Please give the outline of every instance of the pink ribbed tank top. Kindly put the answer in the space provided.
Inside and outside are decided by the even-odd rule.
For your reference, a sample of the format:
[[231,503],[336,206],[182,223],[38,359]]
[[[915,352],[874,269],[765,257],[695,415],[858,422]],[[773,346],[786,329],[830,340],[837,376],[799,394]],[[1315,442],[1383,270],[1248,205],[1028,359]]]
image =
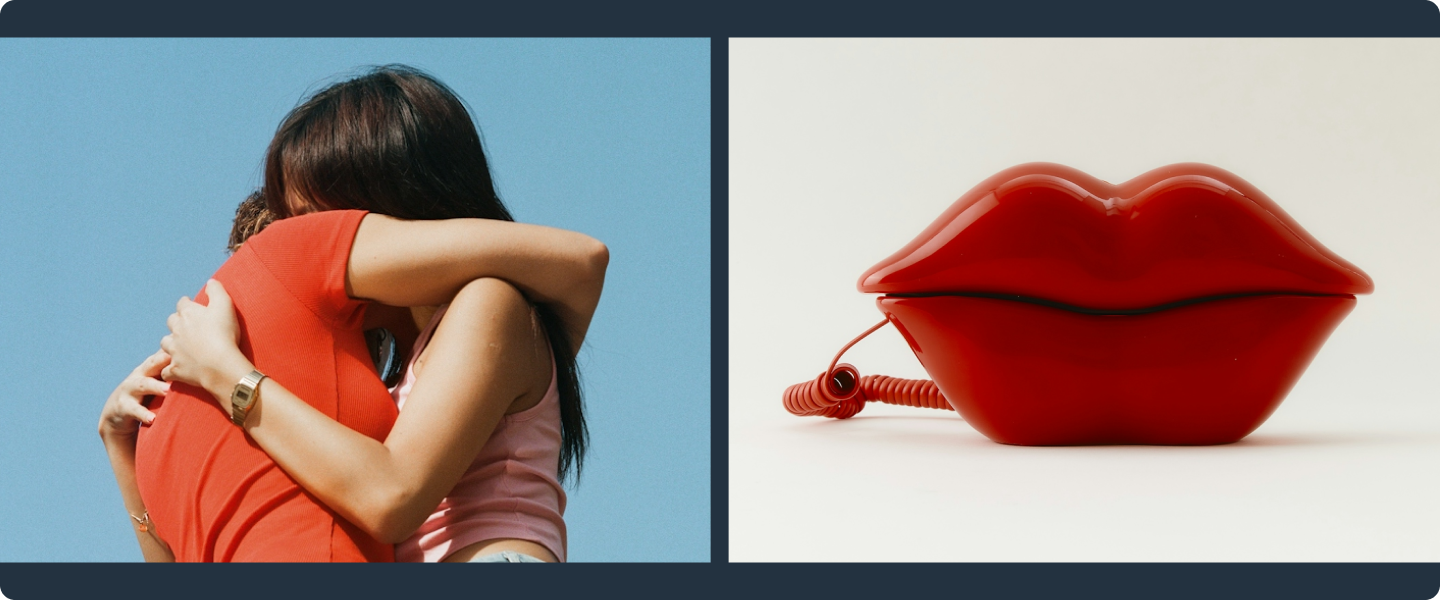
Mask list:
[[[474,461],[451,492],[413,535],[395,546],[395,560],[414,562],[437,562],[461,548],[480,541],[501,538],[528,540],[545,546],[563,563],[566,559],[566,528],[563,518],[566,496],[556,477],[561,439],[558,386],[552,358],[552,378],[548,389],[541,401],[528,409],[504,416]],[[415,382],[414,365],[448,307],[443,305],[435,314],[417,339],[402,380],[391,392],[401,411]]]

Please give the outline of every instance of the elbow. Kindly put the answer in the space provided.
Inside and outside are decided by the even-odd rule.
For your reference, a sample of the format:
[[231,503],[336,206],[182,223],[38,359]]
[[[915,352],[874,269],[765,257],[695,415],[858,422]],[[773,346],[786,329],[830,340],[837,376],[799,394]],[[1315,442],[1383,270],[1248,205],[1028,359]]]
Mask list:
[[589,238],[589,247],[585,254],[585,269],[588,276],[586,280],[590,282],[595,290],[597,298],[602,287],[610,257],[608,247],[603,243],[593,238]]
[[416,515],[414,510],[410,510],[410,495],[399,489],[378,490],[363,506],[357,510],[353,520],[354,524],[376,540],[388,544],[398,544],[411,536],[423,522],[425,515]]
[[594,276],[602,285],[610,258],[608,247],[603,243],[594,239],[594,247],[592,251],[590,260],[592,272]]
[[410,537],[419,527],[412,527],[404,528],[396,526],[381,526],[373,531],[366,531],[374,538],[382,543],[393,545],[401,543]]
[[604,243],[593,239],[594,245],[592,252],[592,258],[602,277],[608,264],[610,256],[608,248]]
[[418,525],[405,526],[393,519],[386,519],[365,528],[367,533],[381,543],[394,545],[401,543],[418,529]]

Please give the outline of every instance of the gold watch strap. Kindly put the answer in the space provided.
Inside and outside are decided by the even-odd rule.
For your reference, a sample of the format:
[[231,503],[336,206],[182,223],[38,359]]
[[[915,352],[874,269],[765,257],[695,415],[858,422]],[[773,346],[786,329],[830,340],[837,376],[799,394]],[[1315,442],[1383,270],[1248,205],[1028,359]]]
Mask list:
[[242,427],[258,396],[258,386],[267,376],[253,369],[249,374],[243,377],[235,387],[231,397],[232,421],[235,425]]

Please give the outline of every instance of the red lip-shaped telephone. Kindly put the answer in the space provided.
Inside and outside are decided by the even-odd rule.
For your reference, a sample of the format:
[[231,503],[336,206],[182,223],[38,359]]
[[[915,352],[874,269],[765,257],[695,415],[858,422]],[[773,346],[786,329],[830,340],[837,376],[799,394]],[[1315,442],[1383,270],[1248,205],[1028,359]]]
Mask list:
[[[849,419],[869,401],[955,410],[973,427],[997,443],[1025,445],[1145,444],[1198,445],[1231,443],[1251,433],[1276,409],[1334,329],[1374,285],[1363,271],[1326,249],[1260,191],[1230,172],[1204,164],[1179,164],[1158,168],[1117,186],[1058,164],[1030,163],[1001,171],[965,194],[914,240],[861,276],[859,291],[884,294],[876,300],[886,319],[845,346],[818,379],[789,387],[783,398],[791,413]],[[861,376],[852,365],[838,363],[846,349],[887,322],[896,327],[934,381]]]

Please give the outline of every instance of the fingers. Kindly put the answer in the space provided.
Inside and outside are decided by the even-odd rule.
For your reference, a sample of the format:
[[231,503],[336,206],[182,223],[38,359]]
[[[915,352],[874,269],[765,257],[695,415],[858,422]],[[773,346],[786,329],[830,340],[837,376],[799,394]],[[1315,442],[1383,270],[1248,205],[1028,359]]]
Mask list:
[[117,426],[122,425],[124,420],[134,420],[148,425],[152,423],[157,415],[139,403],[134,397],[126,396],[115,405],[114,410],[109,416]]
[[168,382],[162,381],[149,376],[132,378],[128,387],[128,391],[130,396],[138,400],[146,396],[154,396],[163,395],[169,391],[171,386]]
[[167,318],[166,323],[168,329],[173,333],[174,333],[179,323],[180,316],[178,312],[177,313],[173,313]]
[[[147,397],[165,395],[171,388],[171,384],[157,379],[151,374],[137,374],[129,377],[121,383],[118,405],[122,407],[133,404],[137,408],[131,411],[137,414],[151,414],[144,406]],[[139,419],[144,422],[149,423],[148,419]],[[156,375],[161,370],[156,369]]]
[[102,411],[101,434],[105,435],[107,430],[118,433],[134,432],[135,428],[134,422],[152,424],[157,415],[145,407],[143,401],[146,397],[164,394],[170,389],[169,384],[142,375],[132,375],[124,380],[111,397]]
[[132,370],[131,375],[138,375],[142,374],[152,366],[157,360],[157,353],[148,356],[138,365]]
[[177,302],[176,307],[176,311],[178,312],[188,303],[192,301],[186,296],[182,296]]
[[119,416],[126,418],[131,419],[147,424],[152,424],[156,416],[156,414],[148,409],[135,399],[127,397],[119,403],[117,407]]
[[226,310],[233,310],[233,305],[229,296],[223,285],[218,281],[214,279],[207,280],[205,290],[209,298],[209,306]]
[[163,336],[160,342],[161,351],[168,356],[174,355],[174,346],[175,344],[173,334]]
[[132,371],[132,375],[137,375],[147,377],[155,377],[161,368],[170,361],[170,355],[161,349],[149,356],[139,365]]
[[157,377],[162,369],[170,364],[171,360],[171,356],[163,350],[159,350],[148,358],[144,364],[142,364],[143,370],[137,371],[139,375],[152,379]]
[[163,368],[160,374],[161,379],[167,382],[172,381],[173,373],[173,364],[167,366]]

